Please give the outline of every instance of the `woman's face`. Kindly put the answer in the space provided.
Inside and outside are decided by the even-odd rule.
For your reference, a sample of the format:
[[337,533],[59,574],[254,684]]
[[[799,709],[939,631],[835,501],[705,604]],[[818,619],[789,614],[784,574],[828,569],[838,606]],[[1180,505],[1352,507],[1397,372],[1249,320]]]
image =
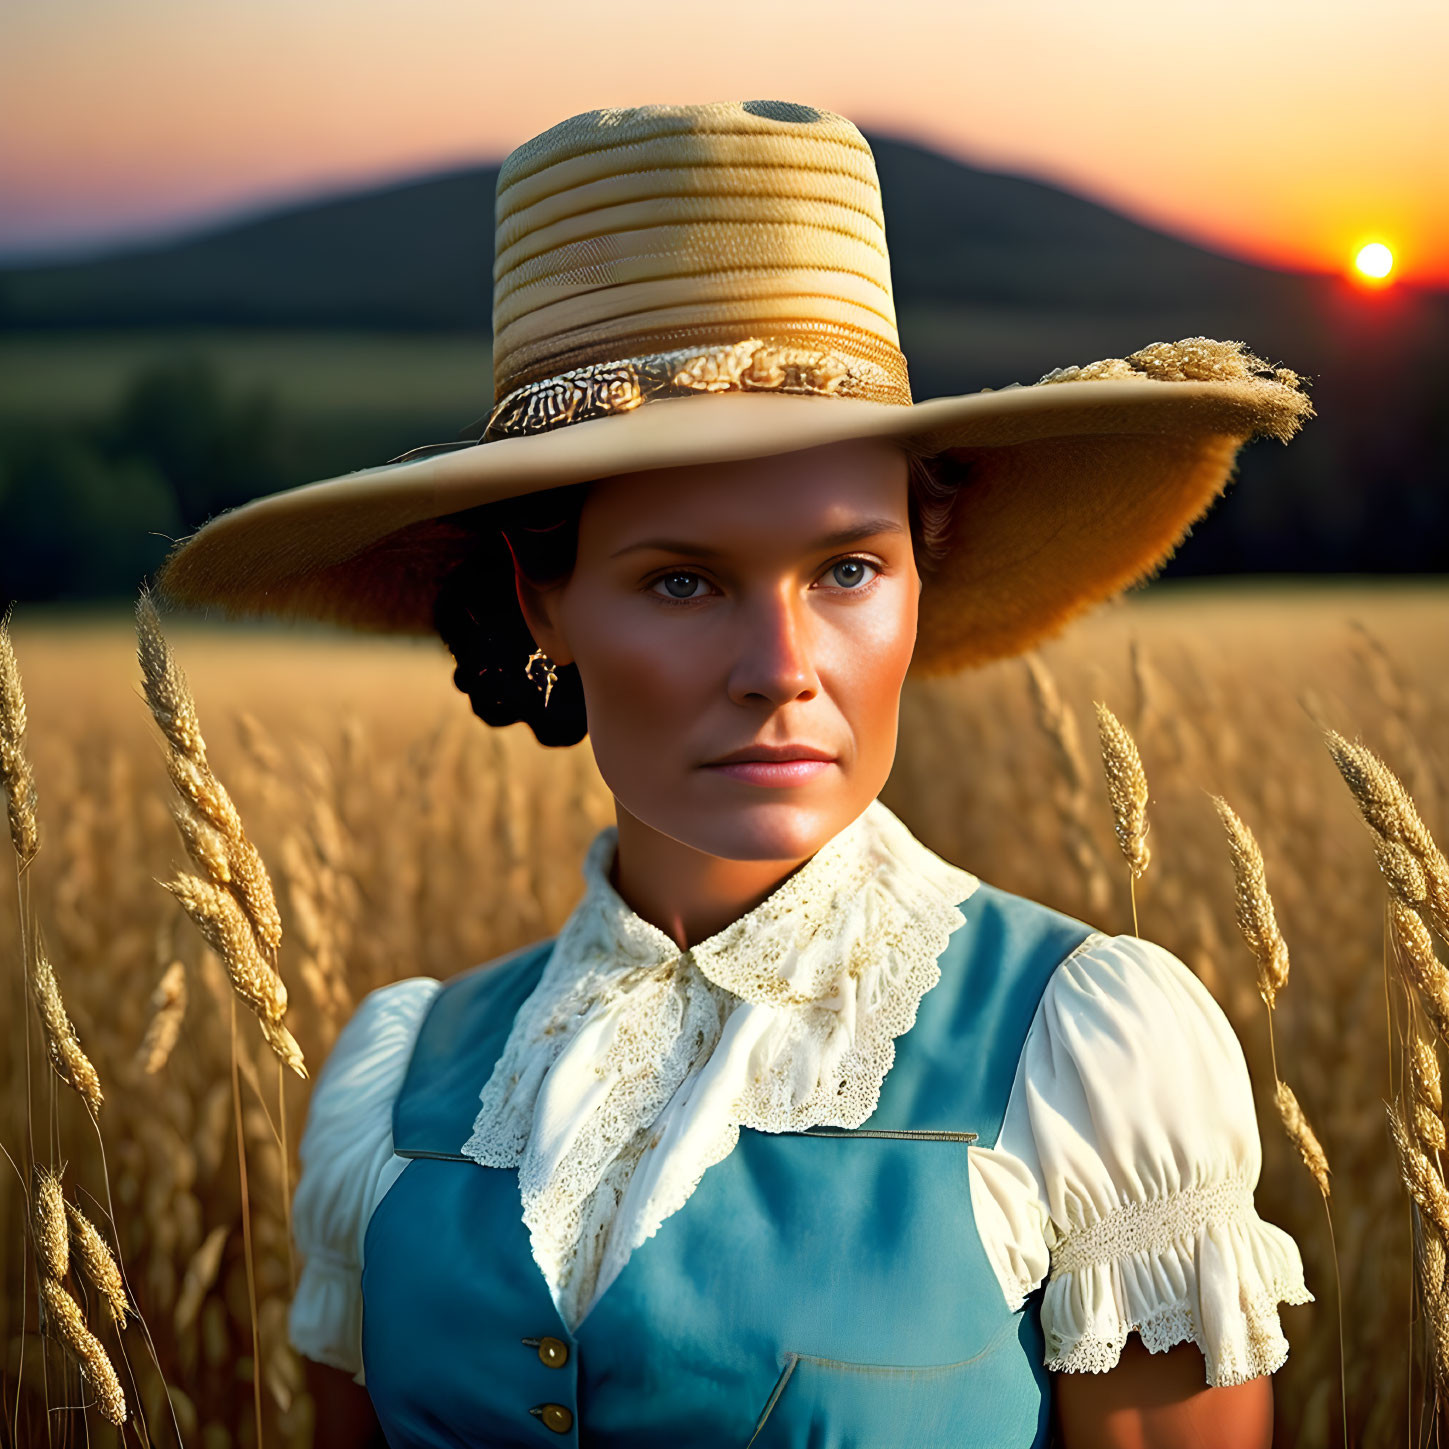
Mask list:
[[566,583],[537,593],[528,612],[538,643],[558,662],[579,666],[592,745],[600,772],[621,806],[646,825],[704,853],[735,860],[803,860],[858,816],[882,789],[894,761],[900,689],[914,648],[920,583],[910,540],[907,459],[895,444],[856,440],[768,458],[646,471],[612,477],[592,485],[581,513],[576,566]]

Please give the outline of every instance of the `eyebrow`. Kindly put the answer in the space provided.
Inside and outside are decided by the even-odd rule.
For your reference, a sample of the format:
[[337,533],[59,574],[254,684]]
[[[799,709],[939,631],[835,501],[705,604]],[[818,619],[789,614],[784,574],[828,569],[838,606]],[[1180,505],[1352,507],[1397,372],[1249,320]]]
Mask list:
[[[905,531],[902,525],[892,517],[871,517],[849,526],[819,537],[810,546],[814,552],[847,546],[881,534],[899,534]],[[613,553],[610,558],[617,558],[628,553],[645,550],[655,550],[702,558],[719,558],[724,551],[702,543],[687,540],[656,537],[629,544]]]

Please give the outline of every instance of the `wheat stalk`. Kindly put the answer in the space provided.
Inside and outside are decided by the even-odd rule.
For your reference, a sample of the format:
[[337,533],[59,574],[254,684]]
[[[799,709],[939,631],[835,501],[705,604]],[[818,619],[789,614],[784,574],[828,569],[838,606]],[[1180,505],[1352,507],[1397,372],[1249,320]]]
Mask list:
[[1227,832],[1234,870],[1236,918],[1239,929],[1257,964],[1258,991],[1271,1012],[1278,992],[1286,986],[1289,973],[1288,949],[1277,923],[1275,909],[1266,884],[1266,870],[1261,850],[1252,832],[1223,797],[1214,794],[1213,800]]
[[1410,1070],[1410,1105],[1415,1137],[1426,1150],[1436,1151],[1446,1147],[1445,1127],[1442,1118],[1443,1105],[1438,1061],[1432,1045],[1416,1031],[1408,1050]]
[[[197,865],[216,883],[230,886],[246,911],[251,926],[265,946],[274,954],[281,943],[282,927],[270,879],[259,853],[245,834],[239,814],[226,789],[205,763],[173,752],[167,758],[168,772],[182,803],[175,815],[185,843]],[[192,851],[194,841],[199,853]]]
[[262,955],[243,908],[227,890],[193,874],[183,873],[162,885],[173,895],[225,967],[234,991],[259,1017],[279,1021],[287,1009],[287,991],[279,975]]
[[283,980],[261,954],[246,915],[234,897],[224,889],[198,877],[183,873],[163,886],[173,894],[223,964],[235,992],[257,1015],[264,1039],[281,1062],[304,1080],[308,1075],[300,1047],[282,1020],[289,1002]]
[[98,1292],[106,1303],[112,1322],[118,1326],[124,1323],[130,1309],[119,1265],[101,1232],[74,1203],[66,1203],[66,1210],[69,1221],[71,1249],[83,1275]]
[[[1374,838],[1375,859],[1389,891],[1390,934],[1400,975],[1426,1014],[1442,1037],[1449,1028],[1449,974],[1437,957],[1424,917],[1444,936],[1449,937],[1449,866],[1402,781],[1376,753],[1330,729],[1323,730],[1328,749]],[[1404,1047],[1407,1060],[1406,1105],[1386,1108],[1403,1182],[1420,1215],[1421,1233],[1415,1264],[1429,1351],[1440,1393],[1449,1395],[1449,1296],[1445,1280],[1445,1257],[1449,1244],[1449,1197],[1438,1158],[1446,1143],[1440,1070],[1434,1044],[1424,1036],[1415,1012],[1412,1035]]]
[[1397,899],[1389,899],[1390,932],[1401,974],[1406,982],[1417,991],[1421,1002],[1442,1037],[1449,1038],[1449,971],[1437,957],[1431,936],[1417,911]]
[[1327,1156],[1291,1088],[1280,1080],[1276,1085],[1275,1101],[1281,1122],[1290,1140],[1298,1150],[1306,1168],[1314,1178],[1324,1199],[1330,1196],[1329,1167]]
[[[1437,1055],[1432,1043],[1423,1034],[1416,1024],[1415,1034],[1411,1042],[1411,1079],[1415,1096],[1437,1117],[1443,1113],[1443,1099],[1441,1078]],[[1445,1145],[1441,1141],[1424,1144],[1437,1148]],[[1442,1138],[1443,1129],[1441,1123],[1438,1135]]]
[[1330,1169],[1327,1156],[1293,1090],[1279,1078],[1275,1087],[1275,1103],[1281,1123],[1289,1139],[1297,1149],[1305,1167],[1313,1177],[1319,1189],[1327,1223],[1334,1276],[1337,1317],[1341,1408],[1345,1449],[1348,1445],[1347,1381],[1343,1305],[1343,1285],[1330,1199]]
[[282,1020],[287,1008],[287,991],[275,965],[283,929],[270,877],[260,854],[247,836],[233,800],[211,768],[189,684],[164,637],[156,609],[145,592],[136,604],[138,655],[147,703],[167,743],[167,770],[180,801],[172,810],[187,852],[202,874],[182,874],[162,885],[173,894],[224,965],[233,988],[258,1017],[265,1040],[281,1062],[305,1079],[306,1071],[301,1049]]
[[187,799],[172,806],[172,815],[189,856],[209,880],[220,885],[229,885],[233,878],[230,861],[230,854],[226,837]]
[[117,1428],[127,1420],[127,1410],[125,1397],[111,1361],[101,1343],[87,1327],[79,1307],[61,1283],[52,1277],[41,1278],[41,1293],[48,1321],[60,1339],[75,1358],[83,1376],[95,1391],[103,1417]]
[[1137,747],[1130,734],[1104,702],[1096,701],[1096,708],[1102,757],[1118,842],[1135,878],[1140,878],[1150,863],[1151,855],[1146,839],[1148,827],[1146,815],[1149,793],[1148,784]]
[[168,744],[168,771],[182,803],[176,815],[186,847],[209,880],[232,887],[262,945],[274,954],[281,943],[282,927],[270,878],[260,855],[247,836],[233,801],[210,767],[194,701],[188,683],[161,631],[159,616],[149,596],[143,593],[136,605],[138,652],[147,703]]
[[1376,753],[1361,743],[1349,741],[1336,730],[1326,730],[1326,742],[1335,763],[1354,797],[1367,824],[1385,839],[1402,842],[1416,857],[1424,858],[1438,854],[1432,835],[1422,820],[1408,792],[1396,775]]
[[1395,773],[1367,746],[1349,741],[1336,731],[1326,730],[1327,746],[1367,825],[1377,836],[1376,857],[1390,889],[1397,898],[1421,911],[1442,937],[1449,940],[1449,863],[1423,821],[1409,793]]
[[103,1101],[99,1074],[83,1049],[63,1002],[54,969],[38,946],[30,970],[30,987],[39,1012],[49,1061],[57,1076],[80,1095],[93,1117],[98,1117]]
[[1265,863],[1254,834],[1222,796],[1213,795],[1215,806],[1227,833],[1234,870],[1236,923],[1256,962],[1258,991],[1266,1010],[1269,1032],[1270,1056],[1275,1083],[1274,1101],[1282,1126],[1320,1190],[1327,1224],[1334,1271],[1340,1367],[1340,1383],[1345,1445],[1348,1439],[1346,1354],[1343,1324],[1343,1288],[1330,1200],[1330,1170],[1327,1156],[1296,1096],[1279,1075],[1273,1021],[1278,991],[1285,989],[1289,975],[1289,950],[1277,923],[1275,908],[1267,884]]
[[1414,1141],[1400,1113],[1390,1106],[1386,1109],[1400,1164],[1402,1179],[1411,1197],[1442,1242],[1449,1246],[1449,1195],[1442,1174],[1425,1153]]
[[37,794],[33,774],[25,746],[26,710],[21,678],[9,630],[11,607],[0,618],[0,784],[5,792],[10,833],[13,847],[23,869],[39,850],[39,830],[37,812]]
[[175,1331],[179,1336],[188,1333],[195,1323],[207,1294],[217,1280],[225,1247],[231,1231],[227,1224],[214,1227],[187,1263],[173,1312]]
[[1449,1262],[1443,1240],[1430,1226],[1420,1234],[1414,1257],[1414,1265],[1423,1306],[1423,1316],[1431,1359],[1440,1393],[1449,1393],[1449,1293],[1446,1289],[1446,1266]]
[[[253,1409],[257,1441],[262,1439],[261,1359],[256,1270],[238,1064],[237,998],[244,1000],[258,1018],[265,1041],[281,1063],[303,1078],[307,1076],[301,1049],[282,1020],[287,1008],[287,993],[276,966],[283,928],[270,878],[261,856],[246,834],[234,802],[209,765],[190,688],[163,636],[155,607],[144,591],[136,603],[138,651],[147,703],[167,742],[167,769],[181,802],[177,819],[183,840],[201,875],[182,873],[164,885],[175,897],[224,965],[233,989],[229,1010],[232,1088],[253,1363]],[[280,1135],[284,1211],[290,1214],[286,1137]],[[279,1071],[278,1105],[285,1133],[285,1096]]]
[[123,1323],[128,1307],[120,1269],[99,1231],[79,1209],[65,1201],[59,1174],[39,1165],[35,1172],[34,1234],[40,1275],[40,1290],[48,1321],[78,1361],[83,1374],[97,1392],[103,1416],[117,1426],[127,1418],[124,1395],[107,1353],[86,1326],[78,1305],[63,1286],[73,1255],[85,1276],[104,1298],[114,1323]]
[[264,1016],[260,1021],[262,1035],[281,1065],[291,1070],[295,1075],[304,1080],[308,1077],[303,1053],[299,1044],[283,1022]]
[[185,967],[179,959],[171,962],[152,994],[151,1003],[153,1014],[136,1057],[144,1072],[152,1076],[164,1067],[178,1041],[187,1006],[188,994]]
[[1401,1178],[1420,1217],[1421,1230],[1414,1264],[1422,1301],[1430,1355],[1441,1394],[1449,1395],[1449,1293],[1446,1289],[1446,1251],[1449,1247],[1449,1193],[1436,1159],[1431,1159],[1414,1139],[1401,1114],[1389,1105],[1387,1113],[1400,1170]]
[[1423,867],[1411,851],[1402,843],[1378,837],[1374,845],[1376,861],[1393,897],[1404,904],[1417,909],[1427,902],[1428,878]]
[[35,1170],[35,1186],[33,1216],[33,1227],[37,1258],[43,1274],[56,1279],[65,1279],[69,1269],[70,1247],[62,1190],[59,1176],[48,1168],[37,1166]]
[[1131,735],[1104,702],[1097,701],[1096,706],[1101,754],[1118,844],[1129,866],[1129,890],[1134,935],[1139,933],[1136,884],[1150,863],[1151,853],[1146,841],[1148,827],[1146,813],[1149,794],[1148,784],[1137,747]]

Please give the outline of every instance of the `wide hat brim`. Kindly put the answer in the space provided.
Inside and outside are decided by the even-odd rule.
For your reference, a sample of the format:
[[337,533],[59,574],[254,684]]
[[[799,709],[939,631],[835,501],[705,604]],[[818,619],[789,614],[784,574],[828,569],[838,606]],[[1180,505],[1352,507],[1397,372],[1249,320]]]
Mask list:
[[1156,573],[1230,480],[1239,447],[1255,435],[1289,438],[1313,409],[1290,372],[1268,373],[1236,344],[1215,343],[1214,376],[1172,380],[1115,360],[1025,386],[933,399],[908,406],[767,392],[710,393],[651,401],[631,411],[368,469],[266,496],[220,514],[175,545],[156,578],[161,597],[184,606],[216,605],[228,616],[327,620],[366,631],[424,635],[433,632],[433,607],[442,579],[476,545],[476,535],[450,515],[508,497],[638,470],[760,457],[856,438],[893,439],[924,455],[947,453],[970,465],[955,510],[948,553],[923,584],[913,674],[939,674],[1018,653],[1059,632],[1077,614]]

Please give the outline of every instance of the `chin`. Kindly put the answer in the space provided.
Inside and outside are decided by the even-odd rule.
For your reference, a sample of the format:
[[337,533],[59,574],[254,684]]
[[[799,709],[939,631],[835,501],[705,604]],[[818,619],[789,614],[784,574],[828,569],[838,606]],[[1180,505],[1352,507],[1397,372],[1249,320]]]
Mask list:
[[[780,798],[721,805],[717,800],[667,824],[655,826],[696,850],[724,859],[747,861],[802,861],[816,853],[824,844],[853,821],[870,803],[843,799],[814,800]],[[771,790],[768,794],[784,796],[787,792]]]

